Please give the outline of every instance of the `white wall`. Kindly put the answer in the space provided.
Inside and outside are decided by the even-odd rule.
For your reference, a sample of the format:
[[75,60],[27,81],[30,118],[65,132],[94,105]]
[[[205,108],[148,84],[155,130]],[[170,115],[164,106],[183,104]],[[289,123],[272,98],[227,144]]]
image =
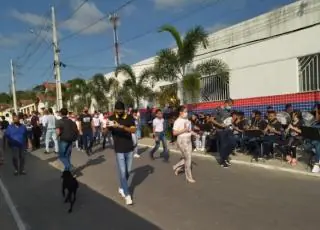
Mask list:
[[[296,32],[272,38],[271,37],[317,23],[320,23],[320,0],[305,0],[296,2],[263,15],[240,23],[212,34],[209,37],[209,47],[206,49],[199,48],[197,53],[198,57],[194,60],[194,65],[198,64],[210,58],[216,58],[221,59],[229,65],[230,69],[230,97],[234,99],[292,93],[298,92],[299,90],[297,58],[303,56],[320,52],[319,40],[320,34],[320,25]],[[132,66],[138,75],[146,67],[151,67],[155,57],[151,57]],[[266,39],[262,41],[253,44],[238,46],[241,44],[253,41],[258,39]],[[158,89],[160,85],[166,84],[166,82],[158,82],[155,88]],[[120,75],[119,80],[123,81],[124,77]],[[113,72],[106,75],[113,76]]]

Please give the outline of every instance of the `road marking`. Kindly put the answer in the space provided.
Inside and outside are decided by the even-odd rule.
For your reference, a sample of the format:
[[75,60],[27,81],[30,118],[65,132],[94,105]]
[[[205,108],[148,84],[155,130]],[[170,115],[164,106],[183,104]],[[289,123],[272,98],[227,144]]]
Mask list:
[[6,202],[13,217],[15,222],[16,222],[17,226],[19,230],[25,230],[27,229],[15,206],[11,197],[1,178],[0,179],[0,189],[4,197],[5,201]]

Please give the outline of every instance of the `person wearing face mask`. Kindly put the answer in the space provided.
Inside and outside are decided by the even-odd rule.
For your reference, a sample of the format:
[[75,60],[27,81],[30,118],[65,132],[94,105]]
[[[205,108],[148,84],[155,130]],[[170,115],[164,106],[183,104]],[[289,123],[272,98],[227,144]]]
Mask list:
[[83,147],[86,152],[88,156],[92,154],[93,135],[95,129],[92,117],[89,113],[87,107],[85,107],[83,112],[84,113],[80,115],[80,135],[81,135],[83,139],[82,144],[83,142]]
[[132,115],[127,114],[125,111],[125,104],[119,101],[115,103],[115,114],[109,117],[109,121],[107,125],[109,131],[111,131],[113,139],[113,146],[116,154],[116,158],[118,173],[120,177],[120,186],[118,190],[119,193],[125,200],[126,205],[132,205],[133,203],[130,193],[128,184],[128,180],[130,175],[132,164],[133,158],[134,144],[132,136],[136,131],[135,121]]
[[22,124],[20,122],[20,118],[16,115],[14,116],[13,117],[13,123],[9,125],[4,134],[6,138],[9,149],[12,155],[12,160],[14,168],[14,175],[25,175],[26,173],[24,166],[25,166],[25,152],[27,140],[27,131],[26,127]]
[[178,137],[177,138],[177,143],[178,147],[180,150],[182,155],[182,159],[176,164],[173,167],[176,176],[177,175],[184,170],[187,182],[191,183],[195,183],[196,182],[193,178],[191,169],[192,161],[192,145],[191,136],[194,135],[198,135],[192,131],[192,127],[191,123],[188,119],[188,112],[186,107],[182,106],[180,106],[178,110],[179,112],[179,116],[177,120],[175,120],[173,127],[173,135]]

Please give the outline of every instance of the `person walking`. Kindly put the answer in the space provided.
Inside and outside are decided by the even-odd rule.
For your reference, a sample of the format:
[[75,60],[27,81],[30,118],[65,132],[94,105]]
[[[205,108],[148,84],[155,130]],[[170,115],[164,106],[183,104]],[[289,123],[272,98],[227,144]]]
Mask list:
[[32,137],[33,137],[32,141],[33,149],[36,150],[40,148],[40,145],[41,129],[38,114],[35,110],[34,112],[33,110],[31,119],[32,131]]
[[49,153],[50,149],[49,150],[49,146],[51,139],[54,143],[54,153],[58,153],[58,144],[56,130],[55,132],[56,126],[56,119],[53,112],[52,108],[47,109],[47,113],[45,119],[46,122],[45,123],[44,129],[46,130],[45,139],[45,153]]
[[165,134],[164,120],[162,111],[159,109],[157,109],[155,113],[156,115],[152,122],[153,132],[154,137],[155,141],[155,145],[153,149],[152,149],[150,153],[150,157],[153,161],[154,159],[154,153],[158,150],[160,146],[160,142],[161,142],[163,147],[163,151],[161,155],[160,153],[161,158],[162,156],[165,162],[169,160],[168,148],[167,147],[167,142]]
[[14,115],[12,119],[13,119],[13,123],[8,126],[4,134],[4,135],[6,139],[9,151],[12,155],[12,160],[14,168],[14,175],[26,175],[25,166],[25,160],[27,137],[27,131],[26,127],[22,124],[20,122],[20,118],[16,115]]
[[125,105],[119,101],[115,103],[115,108],[114,115],[109,117],[109,121],[107,125],[112,134],[113,138],[113,144],[116,155],[117,165],[118,170],[120,179],[120,186],[118,191],[120,195],[124,198],[127,205],[132,205],[133,203],[132,198],[129,191],[128,181],[132,165],[133,158],[134,142],[133,144],[132,134],[136,132],[135,122],[133,117],[125,112]]
[[182,159],[175,165],[174,164],[173,169],[176,175],[177,175],[184,170],[186,177],[187,182],[191,183],[195,183],[196,182],[193,178],[191,170],[192,160],[191,156],[192,152],[192,146],[191,137],[192,135],[196,135],[192,130],[191,123],[188,119],[188,112],[186,107],[182,106],[180,106],[178,112],[179,110],[179,115],[178,119],[174,122],[173,129],[173,135],[178,137],[177,138],[177,143],[178,147],[180,150],[182,155]]
[[0,165],[4,164],[4,150],[3,146],[4,148],[5,139],[4,135],[5,131],[9,125],[9,123],[6,119],[5,116],[2,116],[1,119],[2,119],[0,123],[1,132],[1,136],[0,138],[2,139],[1,143],[0,154]]
[[71,171],[72,169],[71,159],[71,155],[73,144],[73,142],[77,140],[79,133],[76,124],[72,120],[67,117],[68,113],[68,111],[66,108],[62,108],[60,112],[61,112],[61,119],[57,121],[56,122],[56,131],[58,139],[58,146],[59,158],[62,163],[63,163],[64,167],[64,171]]
[[82,136],[83,140],[82,142],[84,150],[85,150],[88,156],[92,154],[93,136],[93,135],[95,128],[93,122],[92,116],[89,114],[88,109],[89,108],[85,107],[83,112],[84,113],[80,115],[80,135]]

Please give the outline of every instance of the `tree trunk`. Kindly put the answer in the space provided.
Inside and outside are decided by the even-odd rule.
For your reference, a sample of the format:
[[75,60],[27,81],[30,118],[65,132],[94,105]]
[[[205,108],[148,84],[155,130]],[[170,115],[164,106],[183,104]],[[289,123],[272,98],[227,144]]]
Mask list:
[[180,105],[184,105],[185,101],[183,100],[185,100],[184,97],[184,93],[182,80],[179,80],[177,83],[177,96],[180,101]]
[[139,97],[136,97],[136,109],[139,109]]

